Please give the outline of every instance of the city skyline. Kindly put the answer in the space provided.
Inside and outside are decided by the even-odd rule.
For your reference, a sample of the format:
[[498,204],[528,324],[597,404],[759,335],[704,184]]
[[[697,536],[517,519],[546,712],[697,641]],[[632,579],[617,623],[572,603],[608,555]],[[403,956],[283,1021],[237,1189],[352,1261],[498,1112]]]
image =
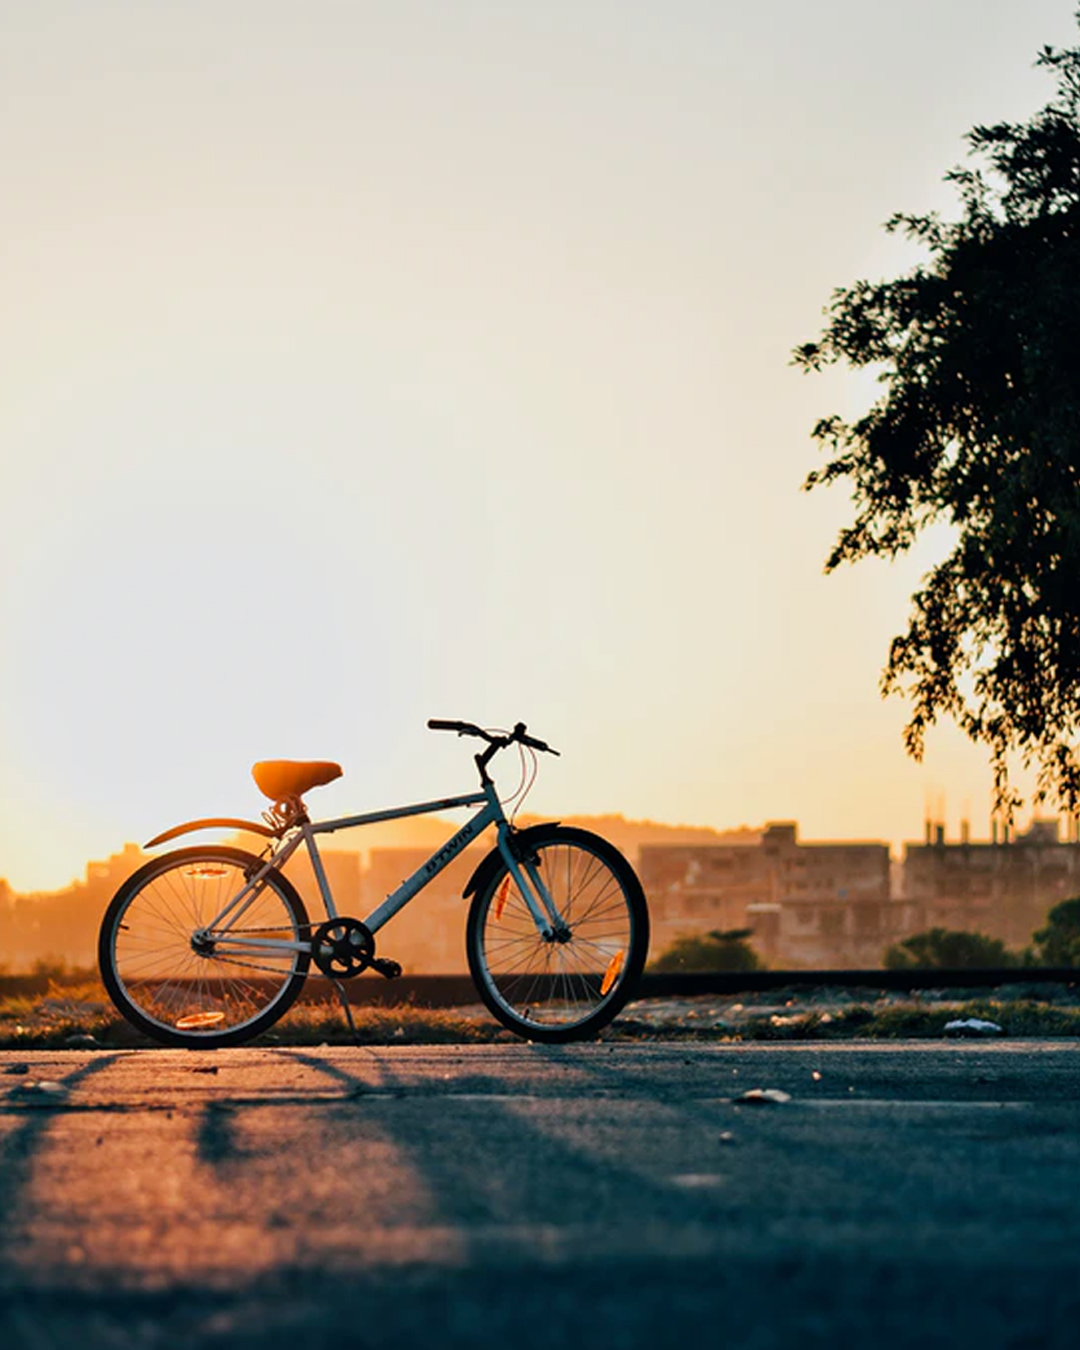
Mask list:
[[[809,836],[799,821],[771,817],[759,823],[720,827],[627,818],[618,813],[586,814],[565,813],[552,819],[594,831],[611,841],[634,862],[641,847],[752,847],[774,829],[793,827],[804,843],[816,845],[869,845],[886,848],[892,862],[902,862],[907,848],[921,848],[931,843],[981,846],[1010,843],[1029,835],[1046,836],[1049,829],[1058,843],[1080,844],[1080,818],[1061,813],[1042,814],[1035,812],[1019,818],[1008,828],[992,817],[985,832],[972,828],[973,822],[961,817],[954,832],[933,813],[925,815],[921,832],[896,842],[877,837],[859,837],[833,833]],[[414,853],[428,855],[453,835],[460,824],[444,814],[405,819],[359,828],[356,843],[347,843],[348,833],[321,845],[321,854],[359,859],[361,868],[368,868],[372,854]],[[54,895],[81,884],[114,859],[138,855],[142,860],[167,851],[165,845],[150,849],[132,840],[123,840],[98,857],[85,858],[74,874],[57,887],[20,888],[11,884],[0,858],[0,881],[18,898]],[[191,836],[196,842],[207,843],[229,839],[228,832],[217,828]],[[545,818],[525,811],[517,820],[521,828],[540,823]],[[483,843],[469,845],[468,854],[482,856],[486,850]],[[234,840],[250,848],[251,840],[237,833]]]
[[943,182],[973,124],[1028,116],[1053,90],[1032,64],[1041,46],[1075,43],[1074,0],[914,0],[900,12],[846,0],[750,8],[589,0],[536,7],[496,3],[196,3],[153,12],[131,0],[56,0],[45,23],[33,8],[8,7],[0,63],[6,105],[0,444],[5,483],[0,550],[0,870],[19,893],[62,887],[88,859],[202,813],[259,814],[248,765],[269,757],[337,759],[346,776],[311,796],[312,813],[331,816],[464,791],[473,779],[466,748],[424,730],[430,715],[509,725],[520,719],[564,753],[545,763],[526,809],[544,816],[604,813],[731,829],[747,820],[798,819],[807,836],[913,840],[943,793],[949,834],[989,821],[991,784],[985,757],[949,726],[932,732],[923,766],[903,754],[904,703],[878,699],[877,680],[915,583],[942,543],[932,535],[897,567],[866,565],[825,579],[821,565],[848,510],[841,494],[799,490],[820,459],[809,435],[817,416],[865,407],[874,385],[835,371],[813,380],[790,368],[791,349],[815,336],[834,287],[908,267],[919,255],[880,227],[896,210],[953,212],[954,190]]
[[[894,944],[933,929],[999,940],[1015,955],[1028,946],[1053,905],[1076,893],[1080,876],[1080,844],[1074,820],[1062,837],[1060,822],[1043,820],[1010,837],[945,839],[942,828],[928,821],[924,839],[907,841],[898,857],[882,841],[805,838],[795,821],[769,821],[761,828],[719,833],[609,817],[570,818],[563,823],[604,833],[636,865],[650,912],[650,959],[656,959],[683,940],[721,931],[749,934],[758,956],[772,968],[874,968]],[[89,861],[80,879],[49,893],[16,894],[0,877],[0,973],[23,973],[41,966],[85,970],[95,965],[101,916],[117,888],[154,856],[129,842],[108,857]],[[401,964],[408,975],[463,973],[468,881],[488,851],[483,841],[469,845],[438,873],[415,906],[396,915],[378,936],[378,950]],[[452,827],[451,821],[395,822],[409,828],[375,833],[368,851],[324,847],[320,856],[339,914],[367,917],[437,850]],[[310,915],[323,913],[323,903],[306,854],[288,862],[284,874],[298,888]],[[222,842],[257,850],[262,840],[239,833]]]

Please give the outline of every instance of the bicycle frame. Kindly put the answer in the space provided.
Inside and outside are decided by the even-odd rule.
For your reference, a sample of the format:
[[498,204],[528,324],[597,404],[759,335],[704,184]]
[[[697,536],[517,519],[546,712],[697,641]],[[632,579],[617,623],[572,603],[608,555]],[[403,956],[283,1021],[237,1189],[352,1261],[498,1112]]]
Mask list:
[[510,845],[511,827],[490,779],[477,792],[402,807],[316,822],[301,819],[241,889],[199,934],[211,938],[217,948],[230,952],[255,954],[266,949],[310,952],[312,943],[242,935],[228,936],[261,891],[262,882],[271,870],[280,870],[302,845],[306,847],[328,920],[336,919],[338,913],[316,842],[316,836],[390,820],[466,806],[482,807],[452,837],[429,857],[362,921],[372,934],[379,931],[459,854],[469,842],[480,837],[492,823],[497,827],[497,849],[518,888],[542,937],[551,940],[564,923],[535,865],[528,860],[519,861]]

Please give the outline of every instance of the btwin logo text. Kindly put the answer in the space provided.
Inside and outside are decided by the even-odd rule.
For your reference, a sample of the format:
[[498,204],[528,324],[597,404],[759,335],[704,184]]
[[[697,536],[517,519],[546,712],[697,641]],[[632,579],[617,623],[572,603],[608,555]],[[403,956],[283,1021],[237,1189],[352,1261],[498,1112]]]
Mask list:
[[465,826],[435,855],[427,863],[425,869],[429,876],[435,873],[457,853],[472,837],[475,831],[471,823]]

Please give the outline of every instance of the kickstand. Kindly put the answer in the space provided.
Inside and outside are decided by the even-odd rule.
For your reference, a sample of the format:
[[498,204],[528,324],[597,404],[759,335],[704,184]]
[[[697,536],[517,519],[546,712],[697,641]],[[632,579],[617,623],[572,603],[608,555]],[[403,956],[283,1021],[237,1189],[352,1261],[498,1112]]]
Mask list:
[[330,976],[330,981],[335,988],[355,1045],[360,1044],[347,995],[344,987],[339,980]]

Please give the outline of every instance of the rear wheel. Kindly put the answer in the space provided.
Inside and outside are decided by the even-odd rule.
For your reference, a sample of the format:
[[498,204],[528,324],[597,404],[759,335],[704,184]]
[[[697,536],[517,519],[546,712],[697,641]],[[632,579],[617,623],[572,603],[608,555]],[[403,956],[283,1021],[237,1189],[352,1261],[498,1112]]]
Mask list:
[[298,947],[310,941],[310,924],[302,901],[289,881],[272,869],[214,930],[210,926],[264,864],[253,855],[234,848],[211,846],[181,849],[148,862],[121,886],[106,911],[99,936],[99,963],[103,982],[119,1012],[135,1027],[163,1043],[202,1049],[244,1042],[267,1029],[286,1011],[302,988],[311,953]]
[[618,850],[601,837],[571,827],[553,826],[529,840],[524,868],[527,877],[539,877],[563,922],[562,930],[547,938],[541,935],[523,896],[504,863],[480,888],[471,905],[467,929],[467,951],[471,974],[481,998],[495,1017],[512,1031],[534,1041],[561,1042],[590,1037],[610,1022],[627,1002],[644,965],[648,944],[648,913],[642,889],[632,867]]

